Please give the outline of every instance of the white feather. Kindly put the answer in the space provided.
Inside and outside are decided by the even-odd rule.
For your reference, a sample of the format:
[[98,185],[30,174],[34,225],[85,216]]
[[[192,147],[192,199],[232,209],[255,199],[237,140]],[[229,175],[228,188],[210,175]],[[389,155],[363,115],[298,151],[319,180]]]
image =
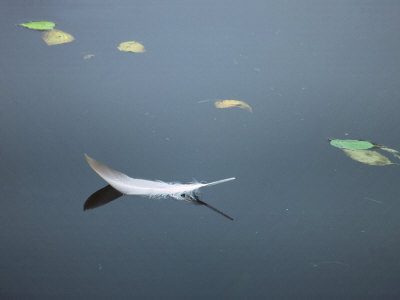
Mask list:
[[181,194],[186,193],[191,193],[200,188],[218,184],[236,179],[234,177],[220,180],[209,183],[194,183],[188,184],[172,183],[168,183],[160,181],[154,181],[132,178],[118,171],[114,170],[99,162],[91,158],[86,153],[85,155],[86,159],[91,168],[110,185],[120,192],[127,195],[144,195],[152,197],[163,197],[170,196],[180,200],[182,200]]

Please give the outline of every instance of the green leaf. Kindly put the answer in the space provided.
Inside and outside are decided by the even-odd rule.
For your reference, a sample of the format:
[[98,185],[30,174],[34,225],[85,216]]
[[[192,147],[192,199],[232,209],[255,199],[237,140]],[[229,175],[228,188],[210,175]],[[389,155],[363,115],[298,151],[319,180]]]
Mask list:
[[31,22],[20,24],[19,25],[30,29],[37,30],[49,30],[53,29],[56,24],[54,22],[46,21],[37,21],[35,22]]
[[347,140],[333,139],[335,140],[330,140],[330,144],[335,147],[343,149],[356,150],[366,150],[377,146],[368,141],[356,140]]

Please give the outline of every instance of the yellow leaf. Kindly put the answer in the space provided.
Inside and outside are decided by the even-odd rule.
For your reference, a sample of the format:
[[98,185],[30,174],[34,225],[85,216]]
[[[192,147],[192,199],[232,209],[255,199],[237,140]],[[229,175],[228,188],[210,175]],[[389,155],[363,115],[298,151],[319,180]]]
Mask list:
[[121,51],[138,53],[142,53],[146,52],[146,51],[143,44],[133,41],[126,41],[128,42],[124,42],[119,45],[118,48]]
[[354,160],[365,164],[378,166],[382,166],[394,164],[387,157],[383,155],[378,152],[370,150],[356,150],[342,149],[346,154],[347,155]]
[[220,101],[216,101],[215,103],[215,107],[218,108],[226,108],[237,107],[248,110],[250,112],[252,112],[252,108],[246,103],[244,101],[234,100],[224,100]]
[[71,35],[67,33],[60,30],[54,29],[52,30],[46,31],[42,36],[43,39],[49,46],[54,45],[66,43],[68,43],[74,40],[74,37]]

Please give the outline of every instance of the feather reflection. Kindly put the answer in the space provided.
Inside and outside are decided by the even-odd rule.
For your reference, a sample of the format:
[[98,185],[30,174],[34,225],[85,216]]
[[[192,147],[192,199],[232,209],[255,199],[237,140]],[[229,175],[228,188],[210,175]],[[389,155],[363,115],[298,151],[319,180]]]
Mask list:
[[92,209],[106,204],[122,196],[123,194],[118,191],[111,186],[109,185],[108,185],[92,194],[86,201],[84,204],[84,210]]

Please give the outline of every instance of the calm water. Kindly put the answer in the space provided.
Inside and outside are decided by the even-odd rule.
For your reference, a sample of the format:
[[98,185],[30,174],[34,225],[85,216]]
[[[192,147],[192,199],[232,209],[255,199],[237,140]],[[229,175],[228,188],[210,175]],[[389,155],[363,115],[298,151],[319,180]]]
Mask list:
[[[384,299],[400,298],[400,211],[399,186],[400,166],[369,166],[353,161],[328,143],[327,138],[364,139],[400,149],[399,102],[400,4],[396,1],[22,1],[2,0],[0,4],[0,140],[1,181],[0,222],[0,299]],[[83,211],[83,204],[89,196],[106,184],[86,164],[84,153],[134,177],[178,182],[209,181],[235,176],[237,180],[201,190],[201,199],[235,218],[233,223],[205,207],[171,199],[151,199],[125,196],[99,208]],[[40,32],[21,28],[17,24],[35,20],[50,20],[58,23],[56,27],[75,36],[73,43],[49,47],[42,41]],[[219,99],[240,99],[252,105],[253,113],[238,109],[215,109],[213,102]],[[142,42],[148,51],[144,54],[124,53],[116,49],[119,43],[131,40]],[[86,54],[96,55],[85,61]]]

